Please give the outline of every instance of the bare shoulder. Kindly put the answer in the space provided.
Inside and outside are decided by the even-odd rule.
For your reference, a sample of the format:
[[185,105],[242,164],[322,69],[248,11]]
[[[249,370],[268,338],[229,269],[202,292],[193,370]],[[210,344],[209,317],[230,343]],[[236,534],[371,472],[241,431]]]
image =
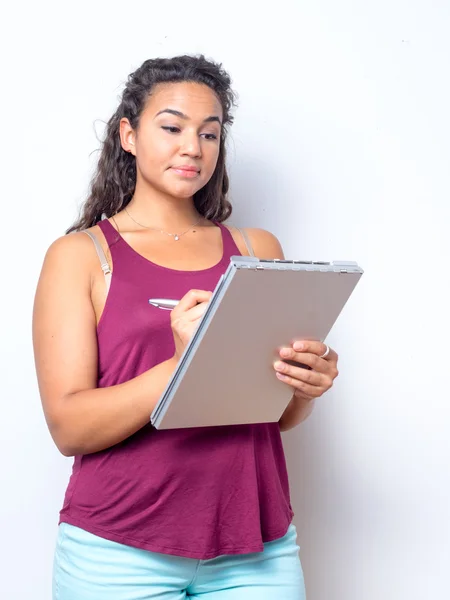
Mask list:
[[[67,264],[76,269],[86,267],[86,263],[92,263],[95,256],[95,248],[91,239],[84,232],[76,232],[62,236],[54,241],[50,246],[47,251],[45,259],[45,263],[49,263],[59,265],[63,263]],[[96,234],[99,241],[102,241],[98,234],[99,228],[95,227],[88,230]]]
[[256,257],[269,259],[278,258],[284,258],[282,247],[277,237],[267,230],[255,228],[246,228],[245,230],[253,246]]
[[[254,254],[259,258],[269,259],[284,258],[282,247],[277,237],[269,231],[258,228],[241,228],[247,235],[250,241],[254,251]],[[238,228],[229,226],[228,228],[232,234],[233,238],[242,254],[247,255],[248,253],[245,242],[241,233]]]
[[[99,263],[94,244],[90,238],[84,232],[74,232],[56,239],[47,250],[43,264],[40,279],[59,281],[64,282],[71,288],[75,286],[79,288],[80,284],[90,289],[92,284],[92,277],[98,274],[99,267]],[[104,236],[97,235],[97,238],[102,242],[100,238]],[[95,227],[90,230],[96,232],[97,227]]]

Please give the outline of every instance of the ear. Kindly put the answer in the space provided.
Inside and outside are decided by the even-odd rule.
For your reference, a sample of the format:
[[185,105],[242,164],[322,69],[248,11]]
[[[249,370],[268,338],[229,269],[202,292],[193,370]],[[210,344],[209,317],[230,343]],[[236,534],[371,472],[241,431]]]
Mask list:
[[120,136],[122,148],[127,152],[129,152],[135,156],[136,155],[135,146],[135,133],[128,119],[123,117],[120,122]]

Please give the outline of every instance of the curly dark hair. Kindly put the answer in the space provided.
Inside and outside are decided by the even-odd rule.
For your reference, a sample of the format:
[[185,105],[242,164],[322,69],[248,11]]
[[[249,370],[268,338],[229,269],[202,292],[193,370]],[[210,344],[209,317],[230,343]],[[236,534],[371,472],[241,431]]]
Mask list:
[[228,126],[234,121],[231,112],[236,103],[236,97],[231,87],[231,78],[220,64],[206,59],[203,55],[193,56],[184,55],[170,58],[158,58],[146,60],[139,68],[129,75],[118,108],[107,124],[105,137],[103,141],[96,171],[91,181],[89,195],[83,206],[78,219],[66,232],[78,231],[94,226],[104,216],[111,217],[124,208],[132,198],[136,183],[136,165],[134,155],[123,150],[120,139],[119,129],[121,118],[127,118],[134,130],[138,128],[140,116],[155,85],[162,83],[194,82],[206,85],[214,91],[221,103],[223,111],[223,120],[218,161],[214,172],[209,182],[194,195],[194,204],[199,213],[207,219],[223,222],[231,215],[232,207],[227,198],[229,182],[226,166],[226,137]]

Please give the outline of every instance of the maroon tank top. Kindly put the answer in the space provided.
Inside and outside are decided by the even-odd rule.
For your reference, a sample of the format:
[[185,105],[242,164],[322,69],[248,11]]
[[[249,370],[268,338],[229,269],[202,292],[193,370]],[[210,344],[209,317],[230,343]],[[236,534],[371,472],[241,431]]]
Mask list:
[[[283,537],[293,517],[289,494],[287,471],[278,423],[169,430],[157,430],[149,424],[118,445],[96,453],[75,457],[72,473],[59,519],[107,539],[146,550],[199,559],[207,559],[226,554],[237,554],[263,551],[263,543]],[[179,271],[154,264],[133,250],[108,221],[98,223],[110,248],[114,269],[106,304],[98,326],[98,387],[113,386],[129,380],[173,356],[174,347],[168,311],[149,308],[148,299],[152,297],[180,298],[192,288],[212,291],[229,264],[230,257],[240,253],[228,229],[222,225],[223,255],[219,263],[210,268],[197,271]]]

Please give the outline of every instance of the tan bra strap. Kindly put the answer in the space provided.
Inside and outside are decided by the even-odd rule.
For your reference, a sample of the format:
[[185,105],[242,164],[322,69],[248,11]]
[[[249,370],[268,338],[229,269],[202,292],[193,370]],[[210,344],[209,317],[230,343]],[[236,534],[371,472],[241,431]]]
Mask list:
[[101,267],[104,274],[106,286],[106,290],[108,294],[111,281],[111,277],[112,273],[104,252],[102,247],[96,235],[90,231],[84,230],[82,231],[89,236],[93,242],[98,256],[100,261]]
[[245,243],[247,249],[249,253],[249,256],[253,257],[255,256],[253,248],[251,242],[247,233],[244,229],[237,228],[237,229],[240,233]]

